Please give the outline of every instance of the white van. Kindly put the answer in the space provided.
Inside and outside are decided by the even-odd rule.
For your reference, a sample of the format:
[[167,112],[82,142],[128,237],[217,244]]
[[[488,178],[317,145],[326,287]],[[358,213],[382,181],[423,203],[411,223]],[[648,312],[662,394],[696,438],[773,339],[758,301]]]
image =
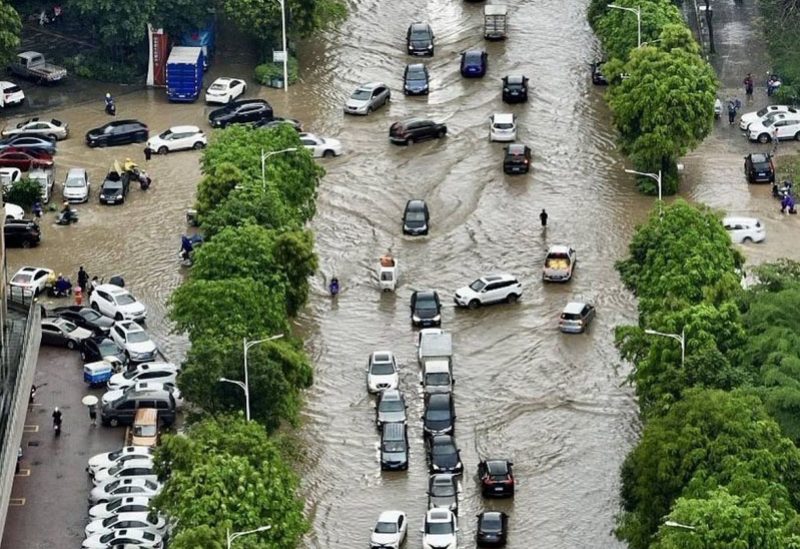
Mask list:
[[424,394],[447,393],[451,393],[453,385],[455,381],[452,376],[451,363],[447,360],[438,360],[434,359],[425,362],[420,382],[423,387]]
[[50,169],[47,170],[43,169],[34,169],[29,172],[27,176],[30,180],[38,182],[41,187],[42,204],[48,204],[52,195],[52,191],[54,183],[54,172]]
[[739,243],[754,242],[756,243],[764,241],[766,237],[766,231],[761,221],[757,218],[735,217],[725,217],[723,220],[723,225],[734,243]]

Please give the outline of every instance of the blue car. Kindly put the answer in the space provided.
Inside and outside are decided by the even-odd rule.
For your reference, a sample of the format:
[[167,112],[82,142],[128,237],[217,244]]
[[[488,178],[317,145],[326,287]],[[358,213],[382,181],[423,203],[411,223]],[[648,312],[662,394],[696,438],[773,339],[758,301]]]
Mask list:
[[48,154],[52,156],[56,153],[56,146],[54,141],[44,136],[13,135],[0,141],[0,150],[14,150],[30,152],[40,151]]
[[462,76],[467,77],[483,77],[486,73],[488,61],[488,54],[483,50],[469,50],[461,54],[461,66],[460,68]]
[[404,94],[409,95],[429,95],[429,73],[424,64],[419,63],[417,64],[410,64],[406,66],[404,74]]

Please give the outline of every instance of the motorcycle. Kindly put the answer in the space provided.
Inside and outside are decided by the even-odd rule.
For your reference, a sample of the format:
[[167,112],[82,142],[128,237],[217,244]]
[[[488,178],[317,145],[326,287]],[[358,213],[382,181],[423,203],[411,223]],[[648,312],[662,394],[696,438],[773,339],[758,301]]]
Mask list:
[[772,195],[774,199],[783,200],[787,196],[793,196],[793,186],[791,182],[787,180],[783,182],[780,188],[777,183],[773,181],[772,188]]
[[54,421],[53,427],[54,429],[54,436],[58,437],[59,435],[60,437],[61,429],[61,422],[59,421]]
[[770,74],[768,78],[767,85],[766,84],[767,90],[767,95],[770,96],[774,95],[779,88],[781,87],[782,83],[779,76],[774,74]]
[[179,260],[181,261],[181,265],[185,267],[191,267],[193,264],[193,258],[196,248],[203,244],[203,237],[198,234],[190,236],[182,235],[182,244],[179,253]]
[[79,219],[78,212],[75,210],[70,208],[70,209],[60,212],[55,224],[62,225],[68,225],[72,223],[77,223]]
[[106,114],[110,115],[111,116],[115,116],[116,114],[116,109],[115,102],[112,100],[106,102],[105,109]]
[[722,114],[723,106],[722,101],[718,98],[715,99],[714,108],[714,116],[716,119],[720,119]]

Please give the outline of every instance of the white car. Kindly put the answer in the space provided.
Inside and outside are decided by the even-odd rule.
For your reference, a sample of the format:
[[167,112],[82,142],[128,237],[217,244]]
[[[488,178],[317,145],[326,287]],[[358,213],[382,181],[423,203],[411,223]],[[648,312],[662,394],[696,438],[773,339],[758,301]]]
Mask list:
[[740,129],[744,130],[748,130],[750,125],[755,122],[762,122],[772,114],[789,112],[794,113],[798,112],[795,108],[784,105],[769,105],[757,111],[746,113],[741,116],[740,121]]
[[134,321],[126,320],[128,321],[117,321],[110,331],[111,338],[123,349],[131,361],[136,362],[146,362],[154,359],[157,352],[157,347],[145,330],[139,324]]
[[205,99],[206,103],[223,104],[227,104],[245,93],[247,88],[246,83],[241,79],[226,77],[219,77],[206,89]]
[[9,203],[5,203],[4,209],[5,213],[5,218],[8,219],[20,220],[23,219],[25,214],[24,209],[17,205]]
[[155,481],[159,481],[154,468],[153,457],[149,456],[140,459],[124,461],[111,468],[98,471],[93,478],[93,482],[95,486],[105,483],[112,479],[121,478],[144,478]]
[[129,392],[142,393],[150,391],[158,392],[165,391],[169,391],[172,395],[175,401],[176,409],[181,409],[184,403],[181,392],[176,386],[157,382],[138,382],[132,386],[124,389],[108,391],[102,395],[101,400],[102,405],[108,404],[118,399]]
[[163,536],[166,530],[166,520],[154,513],[144,512],[129,512],[127,513],[120,513],[114,516],[94,520],[87,525],[85,529],[85,533],[87,538],[94,535],[103,535],[119,529],[139,529]]
[[137,529],[120,529],[104,534],[87,537],[82,544],[82,549],[136,548],[147,549],[162,549],[164,546],[163,538],[159,535],[145,530]]
[[455,292],[454,299],[457,306],[473,309],[486,304],[504,302],[513,303],[517,301],[522,294],[522,287],[517,278],[509,274],[502,273],[484,276],[474,281],[468,286],[462,287]]
[[23,103],[25,99],[24,91],[15,83],[7,81],[0,81],[0,92],[3,96],[0,106],[5,106],[18,105]]
[[0,168],[0,181],[4,190],[9,190],[14,184],[22,179],[22,171],[18,168],[8,167]]
[[428,511],[425,516],[422,530],[423,536],[422,545],[424,549],[457,549],[457,520],[454,514],[449,509],[435,508]]
[[33,135],[42,135],[57,140],[67,139],[69,133],[68,124],[56,119],[44,120],[35,117],[16,124],[17,125],[11,128],[3,129],[2,136],[7,137],[23,133]]
[[118,320],[127,320],[144,321],[147,313],[146,308],[142,303],[138,301],[124,288],[111,284],[102,284],[97,286],[91,294],[89,301],[92,308],[106,316]]
[[117,498],[107,503],[103,503],[92,506],[89,510],[90,521],[107,518],[121,513],[140,512],[149,512],[151,499],[150,497],[142,496],[126,496]]
[[201,129],[197,126],[186,125],[171,127],[157,136],[151,138],[146,142],[149,149],[159,154],[166,154],[173,151],[191,149],[198,150],[204,148],[207,144],[207,138]]
[[724,217],[723,222],[724,227],[734,243],[763,242],[766,237],[766,232],[764,226],[760,220],[756,218],[738,217]]
[[151,381],[174,385],[177,381],[177,377],[180,372],[180,368],[172,363],[162,362],[150,362],[137,365],[132,369],[112,375],[107,384],[107,389],[112,390],[123,389],[133,385],[138,382],[143,381]]
[[88,460],[87,468],[87,472],[92,475],[101,470],[111,468],[118,464],[121,460],[138,459],[152,455],[152,449],[148,447],[130,446],[126,446],[116,451],[99,454],[94,456]]
[[509,113],[496,113],[490,117],[490,128],[489,141],[512,142],[516,140],[517,133],[516,120],[516,115]]
[[762,121],[756,121],[750,124],[748,130],[748,137],[750,141],[757,141],[761,143],[767,143],[773,141],[775,129],[777,132],[777,140],[800,139],[800,112],[786,113],[774,113]]
[[123,479],[114,479],[108,482],[92,488],[87,499],[91,505],[106,503],[117,498],[127,496],[138,496],[153,497],[159,494],[163,486],[160,483],[145,479],[129,478]]
[[387,389],[397,389],[399,384],[399,378],[397,362],[394,354],[390,351],[375,351],[369,356],[367,371],[367,389],[369,393],[377,393]]
[[340,140],[329,138],[322,138],[310,133],[300,133],[299,135],[302,145],[311,152],[314,158],[338,156],[342,154],[342,148]]
[[407,532],[407,517],[405,513],[401,511],[385,511],[380,514],[370,538],[370,547],[377,547],[389,549],[399,549],[405,540]]
[[27,295],[38,295],[46,289],[47,282],[49,277],[55,273],[52,270],[38,267],[24,266],[17,271],[10,280],[9,285],[13,288],[19,288]]
[[63,185],[62,195],[64,199],[70,202],[75,202],[80,203],[89,201],[90,187],[90,183],[88,174],[84,168],[71,168],[68,172]]

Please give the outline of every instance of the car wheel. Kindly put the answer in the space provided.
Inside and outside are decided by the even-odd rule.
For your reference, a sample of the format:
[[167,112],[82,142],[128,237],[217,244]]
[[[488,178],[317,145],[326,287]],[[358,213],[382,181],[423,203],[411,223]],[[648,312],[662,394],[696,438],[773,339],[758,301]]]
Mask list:
[[120,321],[123,320],[123,317],[120,312],[116,313],[115,317],[114,317],[116,321]]
[[193,148],[193,149],[198,150],[204,148],[205,145],[201,142],[197,141],[199,142],[194,143]]
[[758,136],[758,142],[764,144],[769,142],[770,141],[770,137],[768,134],[764,133]]
[[440,138],[444,137],[446,134],[446,130],[439,130],[438,134],[437,132],[437,137]]
[[480,305],[480,304],[479,300],[475,299],[474,299],[469,302],[468,307],[473,310],[478,308]]
[[112,427],[116,427],[119,425],[119,421],[118,418],[111,418],[109,421],[109,425]]
[[76,348],[76,344],[75,341],[71,340],[68,340],[66,345],[69,350],[73,350]]
[[507,303],[511,304],[516,303],[519,297],[517,294],[512,293],[508,295],[506,299]]
[[742,238],[742,243],[750,243],[754,242],[752,240],[749,236]]
[[797,132],[795,135],[795,139],[799,141],[800,141],[800,132]]
[[140,134],[138,137],[137,142],[141,143],[147,141],[147,135],[145,134]]
[[21,246],[23,247],[21,248],[27,249],[31,247],[31,242],[27,240],[23,240]]
[[325,150],[323,153],[323,157],[325,158],[329,158],[334,156],[335,155],[333,150]]
[[414,142],[414,138],[409,137],[406,141],[406,145],[413,145],[415,141]]
[[163,146],[159,147],[157,152],[161,155],[166,155],[169,151],[169,150],[166,146]]
[[370,106],[368,106],[367,110],[367,114],[369,114],[373,112],[373,108],[370,104]]

